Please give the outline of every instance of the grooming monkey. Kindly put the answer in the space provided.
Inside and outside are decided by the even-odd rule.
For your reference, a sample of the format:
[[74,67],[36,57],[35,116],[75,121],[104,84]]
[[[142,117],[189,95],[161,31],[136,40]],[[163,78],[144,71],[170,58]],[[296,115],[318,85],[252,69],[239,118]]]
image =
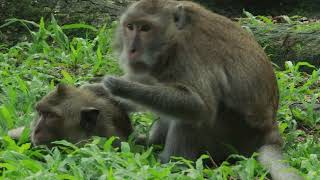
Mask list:
[[[38,115],[37,119],[32,124],[31,142],[35,145],[50,145],[51,142],[64,139],[73,143],[78,143],[87,140],[93,136],[109,137],[114,136],[120,137],[120,140],[126,140],[132,132],[131,122],[126,112],[120,107],[118,102],[111,98],[108,93],[103,87],[89,86],[84,86],[80,88],[76,88],[72,86],[63,85],[59,85],[56,89],[44,97],[36,104],[36,108]],[[24,128],[22,127],[9,131],[9,136],[16,139],[20,136]]]
[[277,180],[302,178],[290,170],[288,165],[282,161],[281,149],[282,141],[276,121],[276,116],[279,98],[276,78],[268,58],[263,50],[249,33],[242,29],[239,25],[224,17],[209,11],[197,4],[189,1],[159,0],[140,0],[129,7],[121,17],[116,34],[114,50],[119,54],[119,63],[126,74],[121,78],[111,77],[104,77],[103,84],[111,93],[119,98],[146,107],[161,117],[152,126],[148,140],[150,144],[164,144],[164,149],[160,156],[161,161],[165,163],[169,161],[171,156],[182,156],[189,159],[195,159],[207,151],[217,163],[226,159],[230,154],[237,153],[248,156],[257,150],[260,154],[259,160],[270,172],[272,177]]

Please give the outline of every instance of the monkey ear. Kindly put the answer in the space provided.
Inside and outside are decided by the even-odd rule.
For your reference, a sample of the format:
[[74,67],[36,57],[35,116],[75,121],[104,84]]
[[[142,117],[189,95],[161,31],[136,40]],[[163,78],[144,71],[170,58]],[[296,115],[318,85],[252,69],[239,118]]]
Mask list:
[[184,28],[189,22],[190,24],[190,17],[187,12],[186,8],[187,7],[181,4],[180,4],[176,6],[176,10],[174,14],[174,22],[175,22],[178,29],[180,30]]
[[66,94],[67,86],[66,84],[60,83],[59,85],[58,83],[56,90],[57,88],[57,94],[60,95],[65,95]]
[[80,120],[80,126],[87,131],[92,131],[96,125],[98,118],[98,116],[100,112],[99,110],[93,107],[86,107],[81,109]]

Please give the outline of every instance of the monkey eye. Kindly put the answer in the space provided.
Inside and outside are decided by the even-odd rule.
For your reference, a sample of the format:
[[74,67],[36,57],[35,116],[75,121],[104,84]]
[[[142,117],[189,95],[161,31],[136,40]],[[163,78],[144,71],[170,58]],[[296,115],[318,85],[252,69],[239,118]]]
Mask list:
[[146,32],[150,31],[151,27],[150,25],[142,25],[141,29],[140,30],[144,32]]
[[179,20],[179,18],[177,14],[175,14],[174,17],[174,21],[176,24]]
[[127,24],[127,28],[131,31],[134,29],[133,24],[129,24],[131,23]]
[[53,112],[47,112],[49,111],[45,112],[41,112],[41,115],[46,118],[55,118],[59,116],[57,114]]

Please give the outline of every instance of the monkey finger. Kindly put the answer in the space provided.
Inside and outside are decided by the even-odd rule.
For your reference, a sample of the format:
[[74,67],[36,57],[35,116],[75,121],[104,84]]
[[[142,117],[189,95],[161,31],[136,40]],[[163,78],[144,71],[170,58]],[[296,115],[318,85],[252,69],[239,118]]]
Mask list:
[[102,83],[94,83],[92,84],[85,84],[81,86],[80,85],[80,89],[82,89],[89,90],[89,91],[94,93],[96,95],[100,97],[110,97],[110,92],[105,87]]
[[115,94],[120,90],[121,86],[125,83],[121,82],[125,80],[120,80],[122,79],[118,78],[112,76],[108,76],[104,78],[103,83],[106,88],[110,90],[109,91],[113,94]]

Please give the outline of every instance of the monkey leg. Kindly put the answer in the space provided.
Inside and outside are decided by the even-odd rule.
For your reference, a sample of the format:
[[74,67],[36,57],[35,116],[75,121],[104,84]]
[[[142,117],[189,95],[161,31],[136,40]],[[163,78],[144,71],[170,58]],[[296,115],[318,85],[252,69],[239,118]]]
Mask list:
[[193,128],[191,124],[185,124],[180,122],[172,121],[170,124],[168,132],[166,139],[165,146],[163,151],[159,156],[161,163],[165,163],[169,162],[171,156],[174,156],[183,157],[190,160],[194,160],[199,157],[201,146],[200,148],[200,143],[199,143],[201,139],[200,134],[198,129],[194,127]]
[[169,127],[169,124],[170,122],[164,118],[160,118],[159,120],[155,121],[152,125],[149,135],[148,142],[148,144],[157,144],[161,145],[165,144],[165,142],[167,135]]

